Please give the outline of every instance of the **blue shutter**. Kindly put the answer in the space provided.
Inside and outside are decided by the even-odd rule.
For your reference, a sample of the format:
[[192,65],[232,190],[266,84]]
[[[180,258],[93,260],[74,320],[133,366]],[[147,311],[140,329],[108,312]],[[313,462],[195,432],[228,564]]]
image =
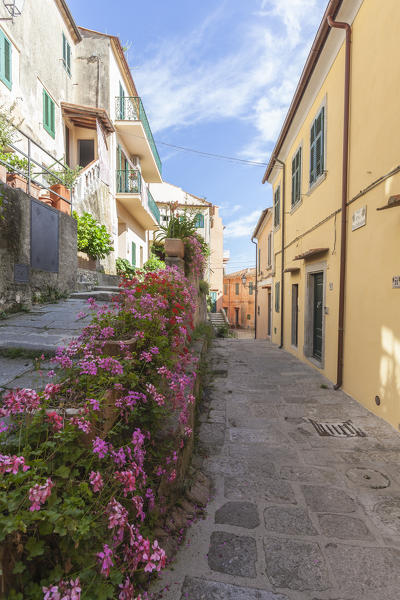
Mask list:
[[0,29],[0,79],[10,90],[12,87],[12,47],[11,43]]

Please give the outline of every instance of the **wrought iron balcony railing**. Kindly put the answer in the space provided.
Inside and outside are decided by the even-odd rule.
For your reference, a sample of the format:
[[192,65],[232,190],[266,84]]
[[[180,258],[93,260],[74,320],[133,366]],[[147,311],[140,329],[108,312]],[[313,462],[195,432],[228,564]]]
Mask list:
[[116,174],[117,176],[117,193],[132,194],[140,194],[142,189],[142,178],[139,170],[135,169],[131,169],[129,170],[117,170]]
[[120,96],[116,98],[115,110],[116,108],[116,120],[129,121],[141,121],[145,131],[147,139],[152,150],[153,155],[161,175],[162,168],[161,161],[158,152],[143,105],[141,98],[137,97]]
[[148,200],[148,204],[150,212],[152,213],[158,224],[160,224],[160,210],[151,194],[150,190],[148,188],[147,190]]

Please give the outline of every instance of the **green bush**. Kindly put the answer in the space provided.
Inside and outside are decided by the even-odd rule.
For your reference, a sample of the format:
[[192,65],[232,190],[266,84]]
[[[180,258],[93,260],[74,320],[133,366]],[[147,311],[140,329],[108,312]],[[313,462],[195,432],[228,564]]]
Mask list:
[[216,332],[216,336],[220,338],[225,338],[230,337],[229,326],[226,324],[224,325],[219,326]]
[[81,216],[78,216],[76,212],[72,214],[77,221],[78,250],[85,253],[92,259],[104,258],[110,254],[113,250],[112,239],[105,226],[98,223],[90,213],[85,213]]
[[28,177],[28,160],[24,158],[19,158],[15,153],[9,152],[5,153],[0,151],[0,160],[1,160],[7,163],[7,165],[12,165],[7,167],[8,172],[13,173],[18,172],[16,171],[22,172],[23,176]]
[[208,282],[204,280],[200,280],[199,285],[199,289],[200,293],[207,295],[209,294],[209,284]]
[[116,266],[117,274],[126,278],[131,279],[135,276],[136,272],[136,268],[125,258],[121,258],[119,256],[116,260]]
[[82,170],[82,167],[79,165],[72,169],[65,164],[63,168],[55,169],[49,168],[50,173],[46,172],[44,173],[47,181],[50,186],[59,184],[63,185],[68,188],[71,188]]
[[165,269],[165,262],[162,260],[157,256],[153,254],[151,254],[149,258],[146,262],[143,267],[144,270],[148,272],[153,272],[161,269]]
[[157,233],[156,234],[156,239],[161,240],[168,238],[178,238],[183,240],[196,234],[196,216],[193,216],[186,212],[176,216],[173,212],[167,225],[160,225]]

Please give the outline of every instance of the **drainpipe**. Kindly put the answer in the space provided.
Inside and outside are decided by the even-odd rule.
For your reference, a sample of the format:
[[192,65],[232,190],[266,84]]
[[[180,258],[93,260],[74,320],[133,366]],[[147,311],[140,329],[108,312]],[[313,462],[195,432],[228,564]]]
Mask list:
[[281,165],[283,170],[282,183],[282,213],[281,236],[281,292],[281,302],[280,300],[281,308],[281,339],[279,349],[283,348],[284,342],[284,267],[285,269],[284,260],[284,252],[285,248],[284,244],[285,232],[285,183],[286,167],[284,162],[277,158],[274,160]]
[[257,307],[258,285],[258,246],[257,242],[254,241],[254,238],[250,239],[254,245],[255,243],[256,259],[256,265],[255,286],[255,322],[254,320],[255,326],[255,330],[254,339],[258,338],[257,337]]
[[350,96],[350,77],[351,55],[351,27],[348,23],[335,21],[329,15],[327,18],[328,25],[332,28],[344,29],[346,33],[345,73],[344,92],[344,111],[343,144],[342,179],[341,232],[340,263],[339,315],[338,322],[338,348],[337,371],[337,379],[334,389],[338,389],[342,386],[343,380],[344,331],[345,293],[346,258],[347,246],[347,209],[348,187],[349,134]]

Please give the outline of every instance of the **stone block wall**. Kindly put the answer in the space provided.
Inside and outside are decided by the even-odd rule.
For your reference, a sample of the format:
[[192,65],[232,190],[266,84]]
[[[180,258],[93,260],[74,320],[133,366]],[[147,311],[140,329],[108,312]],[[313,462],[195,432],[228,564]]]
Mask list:
[[49,207],[46,208],[57,213],[59,221],[58,252],[58,272],[51,272],[31,268],[31,198],[21,190],[11,188],[5,185],[0,185],[0,312],[15,308],[20,305],[29,308],[34,300],[41,294],[46,294],[49,290],[63,294],[74,291],[76,284],[77,258],[77,227],[76,220],[70,216]]

